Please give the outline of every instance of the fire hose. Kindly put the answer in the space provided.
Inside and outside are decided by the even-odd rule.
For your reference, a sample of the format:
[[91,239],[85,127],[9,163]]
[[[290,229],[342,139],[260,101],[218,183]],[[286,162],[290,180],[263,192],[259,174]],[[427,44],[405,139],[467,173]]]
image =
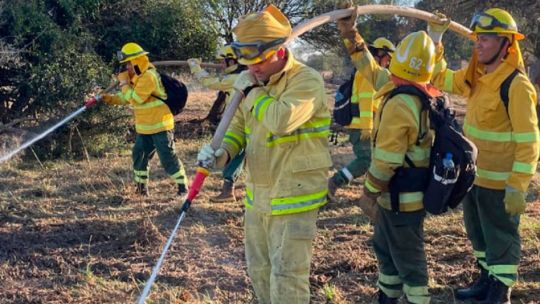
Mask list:
[[[21,146],[7,154],[0,157],[0,163],[8,160],[18,153],[46,136],[61,126],[65,124],[75,117],[86,111],[90,106],[85,105],[73,112],[62,120],[38,135],[27,141],[21,145]],[[112,91],[118,84],[118,82],[114,82],[108,87],[101,92],[104,93],[108,93]]]
[[[155,61],[151,63],[157,67],[160,66],[188,66],[188,62],[185,60],[169,60],[165,61]],[[220,69],[224,68],[219,64],[209,63],[207,63],[203,62],[199,65],[202,67]]]
[[[284,44],[287,44],[302,34],[322,25],[351,15],[355,8],[358,15],[375,14],[391,14],[415,18],[430,22],[442,23],[443,22],[440,18],[433,14],[413,8],[405,7],[399,7],[388,5],[365,5],[339,10],[329,12],[303,22],[294,27],[293,32]],[[146,283],[145,287],[138,300],[138,304],[143,304],[158,273],[165,256],[184,217],[192,202],[196,198],[202,187],[205,179],[209,174],[214,163],[200,163],[192,182],[187,195],[181,208],[177,223],[173,229],[156,265],[154,267],[151,275]],[[230,102],[227,106],[210,144],[214,151],[220,148],[226,131],[243,96],[242,92],[236,91],[233,95]],[[473,41],[474,37],[469,29],[455,22],[451,22],[449,29]]]

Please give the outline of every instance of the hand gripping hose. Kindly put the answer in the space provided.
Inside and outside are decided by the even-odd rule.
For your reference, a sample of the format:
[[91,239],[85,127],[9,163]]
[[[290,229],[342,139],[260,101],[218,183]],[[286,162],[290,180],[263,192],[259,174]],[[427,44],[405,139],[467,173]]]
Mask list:
[[[160,66],[188,66],[188,62],[184,60],[169,60],[165,61],[156,61],[151,63],[157,67]],[[204,63],[204,62],[199,65],[202,67],[209,68],[222,69],[222,67],[220,64],[208,63]]]

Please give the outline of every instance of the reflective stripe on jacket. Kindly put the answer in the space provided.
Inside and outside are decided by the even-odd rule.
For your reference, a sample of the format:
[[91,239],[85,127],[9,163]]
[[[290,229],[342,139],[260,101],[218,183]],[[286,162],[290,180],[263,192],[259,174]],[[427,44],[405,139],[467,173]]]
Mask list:
[[504,61],[492,72],[481,76],[477,82],[476,87],[473,91],[465,81],[466,68],[455,72],[447,68],[444,59],[437,64],[438,74],[433,77],[434,85],[445,91],[467,97],[466,113],[464,123],[464,133],[478,148],[476,185],[487,188],[501,190],[508,186],[523,192],[526,192],[531,179],[536,171],[539,149],[539,135],[536,111],[536,92],[534,87],[526,76],[520,73],[513,79],[509,89],[508,111],[500,98],[500,88],[505,79],[514,71],[514,67]]
[[302,212],[318,208],[326,203],[327,183],[327,172],[332,163],[330,157],[327,137],[329,133],[330,116],[322,78],[316,71],[296,61],[289,51],[288,60],[283,70],[271,76],[268,82],[263,86],[252,89],[240,106],[225,136],[223,146],[232,158],[245,147],[247,176],[246,187],[246,206],[267,214],[278,215]]
[[166,100],[167,96],[158,73],[151,64],[148,70],[142,72],[140,76],[135,75],[131,79],[131,83],[122,87],[120,92],[114,95],[104,95],[103,99],[106,103],[121,105],[132,105],[134,112],[136,132],[140,134],[155,134],[160,132],[174,129],[174,118],[168,106],[154,95]]

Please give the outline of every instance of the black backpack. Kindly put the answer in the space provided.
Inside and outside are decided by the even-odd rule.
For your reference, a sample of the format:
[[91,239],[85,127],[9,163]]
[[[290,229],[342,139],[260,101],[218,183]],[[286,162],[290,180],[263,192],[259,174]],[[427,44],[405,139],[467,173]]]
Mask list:
[[[426,211],[432,214],[442,214],[450,208],[456,208],[471,188],[475,179],[476,169],[477,148],[471,141],[464,137],[461,128],[455,118],[454,113],[449,107],[449,100],[444,96],[430,99],[424,92],[413,86],[399,86],[388,94],[387,100],[398,94],[406,94],[420,97],[422,104],[418,139],[416,143],[418,146],[427,133],[426,126],[422,126],[422,115],[429,114],[430,128],[435,131],[435,138],[431,148],[429,168],[419,168],[405,155],[405,161],[410,166],[397,168],[389,184],[392,208],[393,212],[399,212],[399,192],[415,192],[420,191],[424,192],[423,204]],[[454,166],[444,166],[443,161],[449,154]]]
[[186,86],[182,82],[171,76],[165,73],[159,72],[160,77],[166,93],[167,95],[167,99],[164,99],[152,94],[152,96],[161,100],[168,106],[173,115],[177,115],[182,111],[185,106],[188,96],[188,92]]
[[[500,92],[500,96],[505,108],[508,115],[509,94],[509,92],[510,86],[513,80],[520,72],[518,69],[515,69],[503,82],[501,85]],[[540,105],[536,104],[536,112],[538,120],[539,126],[540,124]]]
[[332,118],[334,122],[342,126],[347,126],[351,124],[353,117],[359,116],[359,110],[358,106],[354,106],[351,101],[353,87],[356,71],[353,71],[351,78],[339,86],[336,92],[335,101]]

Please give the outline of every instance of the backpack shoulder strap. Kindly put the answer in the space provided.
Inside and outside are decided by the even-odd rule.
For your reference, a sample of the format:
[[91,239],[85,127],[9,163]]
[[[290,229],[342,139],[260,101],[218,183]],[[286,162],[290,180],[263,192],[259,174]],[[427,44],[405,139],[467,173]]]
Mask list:
[[509,92],[510,86],[513,80],[517,75],[520,71],[517,69],[515,69],[503,82],[501,85],[500,92],[500,97],[505,107],[507,114],[508,112],[509,96]]
[[[411,85],[406,85],[404,86],[399,86],[394,89],[385,97],[385,101],[379,110],[380,111],[379,115],[382,116],[382,113],[387,102],[389,100],[393,97],[399,94],[403,94],[412,95],[419,97],[421,102],[420,116],[426,110],[430,110],[430,102],[428,96],[417,88]],[[419,117],[419,132],[417,138],[416,145],[420,145],[420,142],[427,132],[423,132],[424,127],[422,123],[423,121],[422,117]],[[412,168],[416,167],[412,161],[405,155],[405,162]],[[376,143],[377,133],[379,132],[375,132],[373,139],[373,143]]]
[[[149,71],[152,69],[152,72],[151,72],[155,78],[157,82],[157,87],[161,86],[161,87],[166,94],[166,90],[162,79],[167,76],[166,75],[158,71],[155,68],[151,68],[147,70]],[[157,95],[152,93],[151,96],[160,100],[164,102],[167,100]]]
[[420,115],[419,120],[419,133],[417,138],[416,145],[420,145],[420,142],[424,137],[427,133],[423,124],[422,113],[431,109],[431,103],[429,98],[426,94],[416,87],[411,85],[406,85],[404,86],[399,86],[390,92],[387,98],[389,99],[399,94],[404,94],[416,96],[420,99],[421,103]]
[[430,108],[430,103],[429,98],[426,94],[416,87],[411,85],[405,85],[403,86],[399,86],[390,92],[387,98],[389,99],[399,94],[404,94],[411,95],[419,97],[422,104],[422,109],[420,110],[425,110]]

